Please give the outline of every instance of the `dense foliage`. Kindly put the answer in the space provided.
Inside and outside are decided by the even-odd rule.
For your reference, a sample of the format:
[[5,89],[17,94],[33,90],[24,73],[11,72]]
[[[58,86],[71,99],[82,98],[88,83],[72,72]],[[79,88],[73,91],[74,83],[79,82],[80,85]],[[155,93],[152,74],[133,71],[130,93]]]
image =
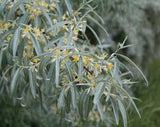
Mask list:
[[[50,121],[55,120],[54,125],[71,126],[85,126],[119,124],[119,114],[121,114],[123,119],[124,127],[127,127],[127,111],[132,108],[140,115],[134,101],[134,97],[130,96],[130,87],[132,87],[135,82],[132,81],[132,73],[127,66],[119,60],[119,58],[128,62],[140,73],[148,85],[147,80],[140,69],[127,57],[119,53],[120,50],[131,46],[132,45],[125,46],[126,39],[118,45],[114,53],[109,54],[108,44],[102,43],[99,37],[92,27],[88,24],[88,20],[95,23],[98,27],[102,29],[108,39],[109,35],[102,25],[93,17],[95,17],[103,22],[102,18],[95,12],[92,6],[92,1],[84,1],[78,8],[73,9],[70,1],[68,0],[61,1],[55,0],[48,0],[44,1],[36,0],[15,0],[13,1],[1,0],[0,11],[0,34],[0,95],[3,100],[7,99],[12,100],[15,105],[19,104],[26,109],[31,109],[35,112],[43,112]],[[90,30],[98,43],[97,45],[93,45],[86,32],[86,28]],[[32,117],[32,113],[28,114]],[[50,126],[53,124],[52,121]]]

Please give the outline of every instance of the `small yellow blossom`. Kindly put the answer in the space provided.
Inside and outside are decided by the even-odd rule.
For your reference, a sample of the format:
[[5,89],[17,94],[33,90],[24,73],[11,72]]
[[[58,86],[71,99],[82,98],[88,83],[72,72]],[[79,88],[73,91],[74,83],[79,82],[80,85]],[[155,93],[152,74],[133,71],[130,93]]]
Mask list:
[[45,9],[46,12],[49,12],[49,9]]
[[32,12],[35,10],[31,7],[32,8],[28,8],[29,11]]
[[56,24],[57,23],[57,19],[53,19],[53,23]]
[[39,58],[36,58],[32,60],[34,61],[32,62],[37,63],[39,60]]
[[24,66],[24,63],[22,63],[22,66]]
[[10,33],[7,37],[7,41],[10,41],[11,37],[11,35]]
[[114,66],[111,62],[108,66],[110,70],[114,67]]
[[64,39],[63,41],[66,45],[67,43],[67,39]]
[[78,62],[79,56],[73,56],[74,60],[73,58],[73,62]]
[[35,19],[35,17],[32,13],[32,15],[29,15],[29,19],[32,20],[30,19]]
[[9,5],[8,10],[11,10],[12,6],[10,6]]
[[67,30],[67,25],[65,25],[64,24],[63,29]]
[[53,7],[50,9],[53,11],[55,11],[55,8]]
[[56,52],[59,54],[62,52],[59,50]]
[[5,23],[4,25],[4,29],[7,30],[8,30],[10,23]]
[[78,34],[78,30],[76,28],[75,30],[74,28],[73,33],[77,35]]
[[31,53],[29,53],[28,56],[29,58],[33,58],[31,57],[35,56]]
[[76,41],[78,40],[78,37],[73,37],[73,40]]
[[64,19],[67,21],[70,19],[67,17]]
[[35,11],[33,11],[35,15],[39,15],[41,12],[40,8],[36,9],[33,10]]
[[99,66],[96,62],[95,67],[95,68],[99,68],[97,67]]
[[23,6],[27,9],[28,7],[29,9],[29,5],[28,5]]
[[93,84],[94,87],[98,86],[96,85],[98,84]]
[[96,54],[95,56],[98,58],[100,57]]
[[87,61],[91,59],[89,56],[86,56],[85,58]]
[[77,9],[75,12],[74,10],[74,14],[77,15],[78,13]]
[[103,58],[106,58],[108,55],[107,54],[103,54]]
[[34,30],[37,32],[40,30],[36,27],[34,27]]
[[47,39],[51,39],[50,36],[46,36]]
[[88,75],[87,78],[90,80],[92,80],[92,77]]
[[64,20],[66,19],[66,15],[64,14],[62,17],[63,21]]
[[25,33],[28,33],[30,30],[27,26],[24,30]]

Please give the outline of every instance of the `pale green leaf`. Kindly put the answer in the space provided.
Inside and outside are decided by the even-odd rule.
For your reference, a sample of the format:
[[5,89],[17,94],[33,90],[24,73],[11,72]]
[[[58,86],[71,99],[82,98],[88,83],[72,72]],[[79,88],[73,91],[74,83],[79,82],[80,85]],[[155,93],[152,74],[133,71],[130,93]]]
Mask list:
[[121,54],[116,54],[119,56],[123,58],[131,64],[142,76],[146,82],[147,87],[148,85],[148,81],[144,74],[143,73],[134,62],[127,57]]
[[102,95],[105,88],[105,84],[102,82],[100,82],[95,89],[94,96],[94,101],[93,99],[94,103],[95,104],[98,102]]
[[19,28],[17,28],[13,36],[14,37],[13,40],[13,46],[12,44],[13,48],[13,55],[15,58],[16,54],[18,45],[18,42],[20,37],[20,33]]
[[127,118],[126,111],[124,107],[124,106],[120,100],[118,100],[118,103],[121,114],[123,119],[124,127],[127,127]]
[[36,76],[35,78],[35,74],[36,73],[32,72],[31,68],[29,71],[29,80],[31,92],[33,96],[33,98],[36,98],[36,89],[35,88],[36,84],[35,80]]
[[59,63],[60,65],[59,61],[60,63],[59,56],[57,56],[56,59],[56,64],[55,68],[56,66],[55,73],[55,79],[56,87],[59,87],[59,74],[60,68]]
[[17,80],[19,75],[20,69],[21,68],[18,68],[14,75],[12,80],[11,83],[11,94],[13,94],[16,86],[17,86]]

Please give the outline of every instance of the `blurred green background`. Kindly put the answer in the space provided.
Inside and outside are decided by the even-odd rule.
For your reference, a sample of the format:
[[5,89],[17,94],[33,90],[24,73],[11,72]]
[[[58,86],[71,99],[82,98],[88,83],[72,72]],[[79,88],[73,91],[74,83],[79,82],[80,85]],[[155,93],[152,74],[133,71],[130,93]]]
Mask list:
[[[160,87],[160,1],[158,0],[111,0],[96,0],[92,3],[96,8],[97,12],[101,15],[104,20],[104,26],[110,35],[110,37],[106,38],[102,31],[92,22],[89,22],[92,27],[96,30],[102,41],[110,46],[111,51],[114,51],[118,43],[123,41],[128,36],[127,44],[136,44],[135,47],[124,50],[123,53],[128,56],[137,64],[138,64],[143,71],[146,75],[149,81],[149,86],[145,88],[143,81],[135,85],[133,89],[135,96],[141,100],[136,103],[140,111],[142,118],[140,119],[136,113],[129,114],[129,118],[128,127],[156,127],[160,126],[160,93],[159,95]],[[46,113],[42,112],[37,113],[28,108],[23,108],[20,103],[13,105],[12,100],[8,97],[2,97],[0,94],[0,127],[45,127],[56,126],[56,117],[50,119],[51,114],[47,114],[48,117],[46,117]],[[82,0],[78,0],[76,1],[72,0],[75,10],[79,5]],[[91,38],[92,36],[91,30],[86,32],[92,43],[95,38]],[[122,123],[119,127],[123,127]],[[32,116],[28,114],[30,112]]]

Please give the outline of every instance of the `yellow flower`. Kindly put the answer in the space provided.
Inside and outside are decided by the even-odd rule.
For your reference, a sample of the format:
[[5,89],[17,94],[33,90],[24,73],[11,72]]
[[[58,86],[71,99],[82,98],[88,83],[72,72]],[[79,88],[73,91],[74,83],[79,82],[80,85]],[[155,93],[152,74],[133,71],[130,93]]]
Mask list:
[[66,15],[64,14],[62,17],[63,21],[64,20],[66,19]]
[[24,63],[22,63],[22,66],[24,66]]
[[24,30],[25,33],[28,33],[30,30],[27,26]]
[[66,45],[67,43],[67,39],[64,39],[63,41]]
[[39,58],[36,58],[32,60],[34,61],[32,62],[37,63],[40,59]]
[[91,59],[89,58],[91,57],[87,56],[85,58],[87,61]]
[[95,68],[99,68],[97,67],[99,66],[96,62],[95,67]]
[[73,58],[73,62],[78,62],[79,56],[73,56],[74,60]]
[[63,29],[67,30],[67,25],[65,25],[64,24]]
[[100,57],[96,54],[95,56],[98,58]]
[[26,9],[30,7],[27,5],[24,6]]
[[108,55],[107,54],[103,54],[103,58],[106,58]]
[[67,21],[70,19],[67,17],[64,19]]
[[10,41],[11,35],[10,33],[7,37],[7,41]]
[[75,12],[74,10],[74,14],[77,15],[78,13],[77,9]]
[[110,70],[114,67],[114,66],[111,62],[108,66]]
[[33,54],[29,53],[28,56],[30,58],[34,57],[33,56]]
[[78,34],[78,30],[76,29],[74,29],[73,32],[74,34]]
[[31,12],[32,12],[35,10],[31,7],[27,9]]
[[39,15],[41,12],[40,8],[36,8],[38,9],[34,9],[34,11],[33,11],[35,15]]
[[56,52],[59,54],[62,52],[59,50]]
[[50,9],[53,11],[55,11],[55,8],[53,7]]
[[4,25],[4,29],[7,30],[8,30],[10,23],[5,23]]
[[73,40],[76,41],[78,40],[78,37],[73,37]]
[[8,10],[11,10],[12,6],[10,6],[9,5]]
[[53,23],[56,24],[57,23],[57,19],[53,19]]
[[34,30],[37,32],[40,30],[36,27],[34,27]]

